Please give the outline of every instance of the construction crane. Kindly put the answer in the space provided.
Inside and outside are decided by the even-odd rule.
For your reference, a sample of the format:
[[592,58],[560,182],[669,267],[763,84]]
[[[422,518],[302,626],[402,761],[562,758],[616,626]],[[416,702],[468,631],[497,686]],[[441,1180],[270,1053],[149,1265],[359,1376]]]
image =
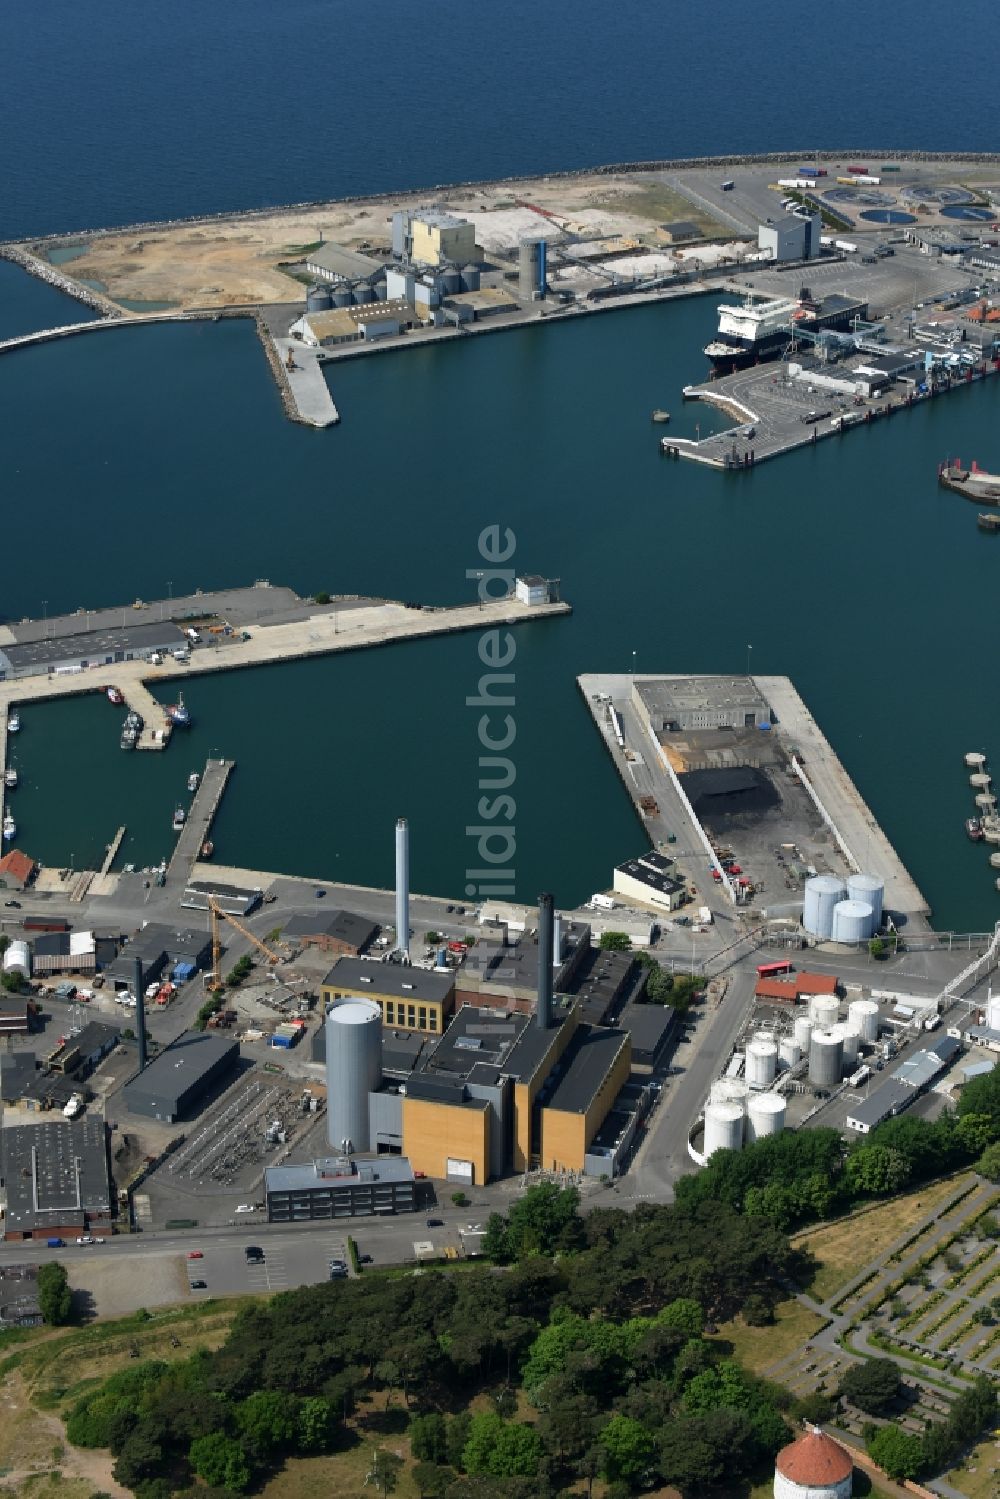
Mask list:
[[220,969],[221,952],[220,919],[227,921],[263,955],[269,964],[276,964],[280,961],[279,956],[230,913],[225,911],[212,896],[207,896],[211,920],[212,958],[211,972],[205,976],[206,987],[215,992],[223,987]]

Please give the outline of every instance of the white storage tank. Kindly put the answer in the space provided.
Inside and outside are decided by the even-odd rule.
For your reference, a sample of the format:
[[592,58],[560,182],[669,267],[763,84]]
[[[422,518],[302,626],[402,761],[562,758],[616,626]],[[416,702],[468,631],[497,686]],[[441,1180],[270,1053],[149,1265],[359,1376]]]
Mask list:
[[869,999],[853,1000],[848,1007],[848,1025],[857,1032],[863,1041],[873,1043],[878,1040],[879,1020],[879,1011],[877,1002]]
[[811,934],[824,939],[829,939],[832,933],[833,913],[837,904],[846,898],[846,888],[841,878],[828,874],[814,876],[806,881],[804,888],[803,927]]
[[329,1143],[336,1150],[344,1154],[369,1151],[369,1093],[377,1089],[381,1079],[382,1035],[381,1012],[378,1005],[367,999],[353,999],[332,1003],[326,1017],[327,1122]]
[[735,1102],[744,1108],[749,1094],[748,1084],[743,1079],[729,1078],[724,1077],[716,1080],[711,1086],[709,1099],[710,1103],[725,1102]]
[[877,877],[863,873],[850,876],[847,883],[849,899],[864,902],[872,906],[874,922],[874,930],[878,930],[882,921],[884,902],[884,882]]
[[746,1138],[748,1143],[761,1138],[778,1134],[785,1128],[786,1108],[785,1099],[778,1094],[771,1092],[764,1092],[751,1099],[748,1110],[746,1132]]
[[808,1071],[808,1079],[814,1086],[829,1087],[836,1086],[841,1080],[843,1073],[843,1043],[840,1037],[828,1031],[814,1030],[810,1044]]
[[813,1025],[812,1021],[807,1015],[797,1016],[794,1022],[794,1040],[803,1054],[808,1053]]
[[832,940],[841,943],[857,943],[867,940],[874,934],[875,928],[873,907],[866,901],[847,899],[838,903],[834,910]]
[[731,1102],[716,1102],[708,1104],[705,1113],[703,1152],[708,1159],[719,1149],[741,1149],[743,1142],[744,1118],[742,1105]]
[[[989,1029],[1000,1031],[1000,995],[995,996],[990,994],[987,1004],[986,1011],[986,1024]],[[12,949],[8,949],[8,954],[11,950]]]
[[846,1072],[853,1071],[858,1061],[859,1045],[859,1034],[847,1024],[839,1024],[831,1028],[830,1034],[838,1037],[841,1041],[843,1049],[843,1067]]
[[785,1038],[779,1044],[779,1065],[784,1068],[794,1067],[801,1060],[802,1049],[794,1038]]
[[25,979],[31,976],[31,955],[27,942],[22,940],[13,940],[3,954],[3,970],[7,972],[19,972]]
[[750,1089],[768,1089],[774,1081],[777,1068],[777,1047],[771,1037],[757,1036],[748,1045],[746,1055],[746,1079]]
[[837,1022],[839,1015],[839,1003],[835,996],[829,995],[818,995],[811,999],[809,1009],[810,1019],[814,1027],[822,1029],[829,1029]]

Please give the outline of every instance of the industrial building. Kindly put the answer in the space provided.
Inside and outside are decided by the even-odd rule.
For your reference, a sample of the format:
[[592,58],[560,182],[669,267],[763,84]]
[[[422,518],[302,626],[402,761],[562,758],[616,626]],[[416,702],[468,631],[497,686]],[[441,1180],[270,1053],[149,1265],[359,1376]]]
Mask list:
[[[530,1014],[535,1009],[539,980],[539,943],[537,934],[528,932],[512,937],[506,927],[498,925],[493,936],[488,925],[483,925],[483,935],[467,950],[455,975],[456,1003],[511,1009]],[[560,994],[569,992],[590,951],[590,928],[586,923],[570,922],[554,917],[552,987]]]
[[303,947],[310,946],[332,955],[357,956],[367,951],[379,934],[379,926],[368,919],[340,908],[319,913],[294,913],[284,925],[282,933],[284,938]]
[[659,234],[666,243],[673,244],[685,243],[702,237],[702,231],[695,222],[682,220],[659,225]]
[[37,1060],[34,1052],[24,1051],[2,1051],[0,1055],[0,1101],[4,1104],[14,1104],[19,1102],[23,1095],[26,1087],[33,1082],[37,1069]]
[[821,217],[820,213],[796,212],[774,221],[769,220],[760,226],[758,232],[758,248],[778,263],[801,261],[813,258],[820,254]]
[[250,914],[261,901],[263,892],[259,887],[249,889],[210,879],[190,881],[186,887],[180,905],[185,908],[206,911],[210,909],[209,900],[214,901],[225,914],[244,916]]
[[91,974],[97,970],[96,945],[93,932],[73,932],[43,933],[36,937],[31,944],[32,971],[35,976],[58,973]]
[[131,1113],[169,1123],[173,1123],[194,1113],[215,1085],[231,1076],[240,1060],[239,1043],[216,1034],[185,1033],[161,1052],[149,1065],[126,1084],[123,1093],[125,1104]]
[[106,1055],[110,1053],[122,1038],[118,1029],[98,1021],[90,1021],[74,1036],[70,1036],[55,1049],[46,1059],[47,1066],[57,1072],[82,1078],[88,1076]]
[[632,704],[655,736],[687,730],[727,728],[771,727],[771,709],[750,677],[667,678],[635,678],[631,690]]
[[957,1038],[945,1035],[927,1048],[919,1050],[907,1057],[869,1097],[852,1105],[845,1121],[848,1128],[865,1135],[886,1119],[901,1112],[944,1071],[960,1050],[960,1043]]
[[32,1030],[33,1011],[27,998],[0,991],[0,1036],[27,1034]]
[[481,252],[475,241],[475,227],[473,223],[459,217],[440,207],[430,207],[418,210],[400,210],[392,215],[392,251],[394,258],[428,266],[461,265],[482,260]]
[[143,622],[68,635],[48,637],[18,644],[4,644],[0,649],[0,680],[39,675],[75,674],[91,668],[111,666],[117,663],[135,660],[148,660],[155,653],[165,654],[187,647],[188,642],[182,630],[170,620]]
[[105,1122],[90,1113],[77,1123],[63,1120],[5,1128],[0,1136],[0,1156],[6,1203],[4,1235],[7,1240],[79,1235],[86,1231],[110,1232],[112,1197]]
[[38,1300],[37,1285],[38,1266],[34,1264],[7,1264],[0,1268],[0,1329],[42,1326],[44,1320]]
[[558,580],[550,580],[538,575],[529,574],[515,579],[515,596],[518,601],[531,605],[544,604],[558,598]]
[[450,970],[437,971],[420,968],[404,963],[367,961],[363,959],[341,958],[326,976],[321,985],[321,996],[325,1004],[349,998],[370,1000],[378,1006],[385,1025],[441,1034],[455,1004],[455,979]]
[[420,1205],[418,1187],[410,1161],[400,1158],[385,1158],[369,1162],[356,1162],[348,1157],[334,1157],[299,1165],[284,1165],[266,1168],[264,1174],[267,1221],[271,1223],[295,1222],[414,1212]]
[[12,850],[0,859],[0,889],[22,892],[29,886],[37,872],[37,866],[34,860],[19,850]]
[[636,858],[625,861],[614,869],[612,890],[630,900],[668,912],[678,909],[687,897],[684,883],[673,873],[674,863],[670,858],[653,850]]
[[210,967],[212,946],[210,934],[189,928],[177,929],[161,923],[149,923],[135,933],[113,962],[106,969],[106,980],[115,987],[130,989],[133,985],[136,959],[142,962],[143,982],[149,984],[158,979],[168,967],[178,964],[192,965],[194,970]]
[[379,338],[398,335],[402,329],[412,326],[416,318],[414,306],[406,299],[398,296],[381,300],[365,295],[361,299],[355,294],[351,301],[360,305],[333,306],[330,310],[308,311],[290,325],[290,336],[299,338],[307,346],[313,348],[332,347],[344,343],[375,340]]
[[374,282],[384,271],[383,263],[361,252],[327,241],[307,253],[305,261],[307,272],[324,282],[361,281]]

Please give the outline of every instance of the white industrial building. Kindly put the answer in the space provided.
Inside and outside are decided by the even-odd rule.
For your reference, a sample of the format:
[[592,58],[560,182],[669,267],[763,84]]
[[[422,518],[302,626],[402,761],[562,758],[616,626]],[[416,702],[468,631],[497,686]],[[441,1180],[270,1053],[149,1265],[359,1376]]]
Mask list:
[[652,851],[637,858],[625,861],[614,869],[613,891],[641,905],[650,905],[669,913],[681,905],[685,897],[684,883],[677,878],[672,861],[660,853]]
[[821,218],[819,213],[791,213],[775,221],[769,221],[759,226],[758,239],[759,249],[779,263],[804,260],[817,256],[820,252],[820,234]]

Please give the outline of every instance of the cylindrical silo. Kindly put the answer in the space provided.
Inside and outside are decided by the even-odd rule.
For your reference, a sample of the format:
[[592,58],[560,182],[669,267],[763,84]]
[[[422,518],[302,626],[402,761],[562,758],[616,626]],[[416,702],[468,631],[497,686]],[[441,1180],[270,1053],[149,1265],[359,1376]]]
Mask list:
[[443,294],[452,295],[462,291],[462,275],[460,269],[454,266],[448,266],[442,269],[440,280]]
[[31,971],[31,955],[27,942],[22,940],[15,940],[10,942],[3,955],[3,971],[8,972],[17,972],[26,978],[30,977]]
[[851,900],[868,903],[873,908],[874,930],[878,930],[882,920],[884,900],[884,881],[875,876],[862,873],[850,876],[847,883],[848,895]]
[[367,281],[359,281],[354,285],[353,292],[353,300],[356,305],[367,305],[375,300],[375,294],[373,289]]
[[988,999],[986,1010],[986,1024],[989,1029],[1000,1031],[1000,995],[995,996],[991,994]]
[[828,1029],[836,1023],[839,1015],[839,1003],[835,996],[829,995],[816,995],[810,1000],[809,1013],[813,1026],[820,1029]]
[[746,1055],[746,1078],[750,1089],[768,1089],[774,1081],[777,1068],[777,1047],[770,1038],[766,1039],[758,1036],[748,1044]]
[[843,1072],[843,1043],[841,1038],[828,1031],[815,1030],[811,1038],[809,1055],[808,1076],[810,1082],[816,1086],[834,1087],[840,1082]]
[[461,269],[461,291],[466,292],[472,292],[481,290],[481,271],[479,266],[474,264],[468,264]]
[[518,268],[519,272],[519,294],[525,301],[544,294],[546,279],[546,258],[547,246],[546,237],[541,234],[530,234],[522,237],[519,244]]
[[381,1079],[381,1013],[378,1005],[366,999],[335,1002],[328,1011],[326,1022],[328,1140],[333,1148],[346,1154],[369,1150],[369,1093],[377,1089]]
[[704,1137],[703,1151],[707,1159],[719,1149],[741,1149],[743,1141],[744,1119],[742,1107],[738,1104],[727,1102],[710,1103],[705,1112]]
[[794,1022],[794,1038],[795,1042],[803,1053],[807,1053],[809,1048],[813,1023],[809,1017],[802,1015],[797,1017]]
[[351,306],[353,302],[353,297],[350,285],[346,282],[342,282],[337,284],[332,293],[332,307],[340,309]]
[[874,910],[868,901],[849,899],[838,903],[834,910],[832,940],[841,943],[856,943],[869,939],[875,931]]
[[842,880],[832,875],[825,874],[815,876],[806,881],[804,889],[803,926],[808,933],[828,940],[832,934],[833,912],[836,905],[846,897],[846,888]]
[[312,286],[307,290],[306,299],[306,313],[329,311],[332,307],[332,291],[329,284],[318,284]]
[[748,1109],[746,1129],[746,1138],[748,1143],[761,1138],[778,1134],[785,1128],[786,1104],[785,1099],[778,1094],[771,1092],[764,1092],[751,1099]]
[[878,1004],[872,1000],[861,999],[853,1001],[848,1005],[848,1024],[857,1031],[863,1041],[873,1043],[878,1039],[879,1024],[878,1019],[879,1013]]
[[802,1049],[794,1038],[783,1038],[779,1044],[779,1065],[784,1068],[790,1068],[796,1066],[801,1059]]
[[710,1103],[726,1102],[735,1103],[744,1109],[749,1093],[748,1083],[742,1079],[732,1078],[720,1078],[711,1084],[709,1099]]
[[843,1067],[845,1072],[853,1071],[858,1061],[859,1045],[860,1038],[857,1031],[853,1029],[847,1024],[838,1024],[831,1028],[830,1034],[841,1040],[843,1051]]

